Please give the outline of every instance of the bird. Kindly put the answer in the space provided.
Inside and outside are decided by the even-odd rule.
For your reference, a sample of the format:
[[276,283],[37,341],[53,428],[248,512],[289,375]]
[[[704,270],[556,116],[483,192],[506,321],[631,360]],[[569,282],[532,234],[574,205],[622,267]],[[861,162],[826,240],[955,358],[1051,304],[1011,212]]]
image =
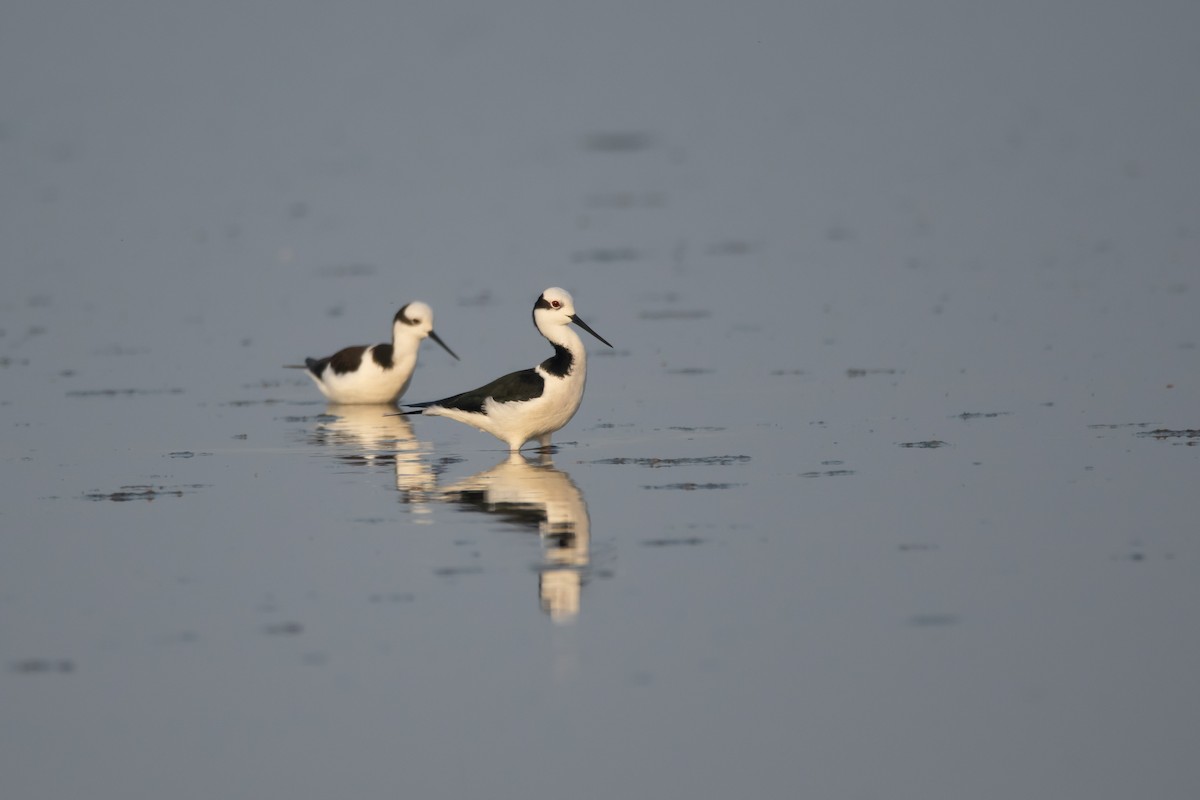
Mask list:
[[400,404],[409,410],[399,413],[446,417],[464,423],[491,434],[507,444],[511,453],[518,452],[525,443],[536,438],[543,450],[550,448],[551,435],[566,425],[578,410],[583,396],[586,377],[586,353],[582,340],[569,326],[572,322],[611,348],[611,344],[588,326],[576,313],[572,296],[563,288],[551,287],[541,293],[532,310],[533,323],[539,332],[554,347],[554,354],[534,367],[508,374],[478,388],[435,401]]
[[460,357],[433,331],[433,312],[429,304],[414,300],[400,308],[393,318],[392,343],[347,347],[324,359],[305,358],[305,365],[286,365],[291,368],[305,369],[318,388],[331,402],[341,404],[394,404],[408,389],[416,364],[420,342],[427,337],[431,338],[458,361]]

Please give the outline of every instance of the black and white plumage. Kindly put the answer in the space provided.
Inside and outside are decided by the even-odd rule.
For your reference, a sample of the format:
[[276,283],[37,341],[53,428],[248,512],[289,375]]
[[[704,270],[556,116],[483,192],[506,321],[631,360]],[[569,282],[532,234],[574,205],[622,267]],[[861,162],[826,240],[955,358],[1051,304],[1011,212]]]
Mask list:
[[565,426],[578,410],[584,391],[586,376],[586,353],[582,341],[569,325],[574,323],[608,346],[612,346],[576,315],[571,295],[563,289],[555,287],[544,290],[532,311],[535,327],[554,346],[554,355],[532,368],[511,373],[473,390],[432,402],[401,404],[414,410],[403,413],[447,417],[470,425],[495,436],[507,444],[511,452],[516,452],[528,441],[536,439],[543,448],[549,447],[551,434]]
[[303,367],[323,394],[332,402],[344,404],[393,404],[408,388],[416,365],[419,345],[428,336],[454,357],[459,358],[433,330],[433,311],[425,302],[414,301],[400,308],[394,316],[391,343],[347,347],[330,356],[321,359],[307,358]]

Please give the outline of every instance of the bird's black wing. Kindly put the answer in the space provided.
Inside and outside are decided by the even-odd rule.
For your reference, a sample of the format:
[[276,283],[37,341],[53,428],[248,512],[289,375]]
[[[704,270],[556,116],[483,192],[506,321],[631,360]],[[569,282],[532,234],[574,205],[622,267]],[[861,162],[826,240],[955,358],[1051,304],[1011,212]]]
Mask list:
[[367,345],[358,345],[344,348],[333,355],[322,359],[306,359],[306,363],[313,374],[319,376],[326,366],[330,366],[335,374],[340,375],[358,370],[361,364],[364,353],[367,349]]
[[402,405],[415,408],[426,408],[432,406],[438,406],[476,413],[482,413],[485,401],[490,398],[499,403],[524,401],[541,396],[544,390],[544,379],[532,368],[511,373],[495,380],[479,388],[436,401],[417,403],[403,403]]

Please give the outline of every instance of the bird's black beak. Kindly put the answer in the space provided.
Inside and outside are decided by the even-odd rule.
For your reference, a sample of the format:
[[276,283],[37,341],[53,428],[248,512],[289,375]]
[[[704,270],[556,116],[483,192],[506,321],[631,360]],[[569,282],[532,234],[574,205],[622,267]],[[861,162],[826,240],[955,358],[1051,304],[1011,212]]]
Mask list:
[[457,360],[461,360],[435,332],[431,330],[428,336],[433,340]]
[[576,315],[572,315],[570,318],[572,322],[576,324],[603,343],[611,348],[613,347],[610,343],[589,327],[581,318]]

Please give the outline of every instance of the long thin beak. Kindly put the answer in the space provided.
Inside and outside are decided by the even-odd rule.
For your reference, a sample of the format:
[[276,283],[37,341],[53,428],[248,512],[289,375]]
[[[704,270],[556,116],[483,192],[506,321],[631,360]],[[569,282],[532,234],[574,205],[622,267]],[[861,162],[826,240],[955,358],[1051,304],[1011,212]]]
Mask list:
[[611,348],[613,347],[610,343],[589,327],[581,318],[576,315],[572,315],[569,319],[576,324],[603,343]]
[[431,330],[428,336],[433,340],[457,360],[461,360],[435,332]]

